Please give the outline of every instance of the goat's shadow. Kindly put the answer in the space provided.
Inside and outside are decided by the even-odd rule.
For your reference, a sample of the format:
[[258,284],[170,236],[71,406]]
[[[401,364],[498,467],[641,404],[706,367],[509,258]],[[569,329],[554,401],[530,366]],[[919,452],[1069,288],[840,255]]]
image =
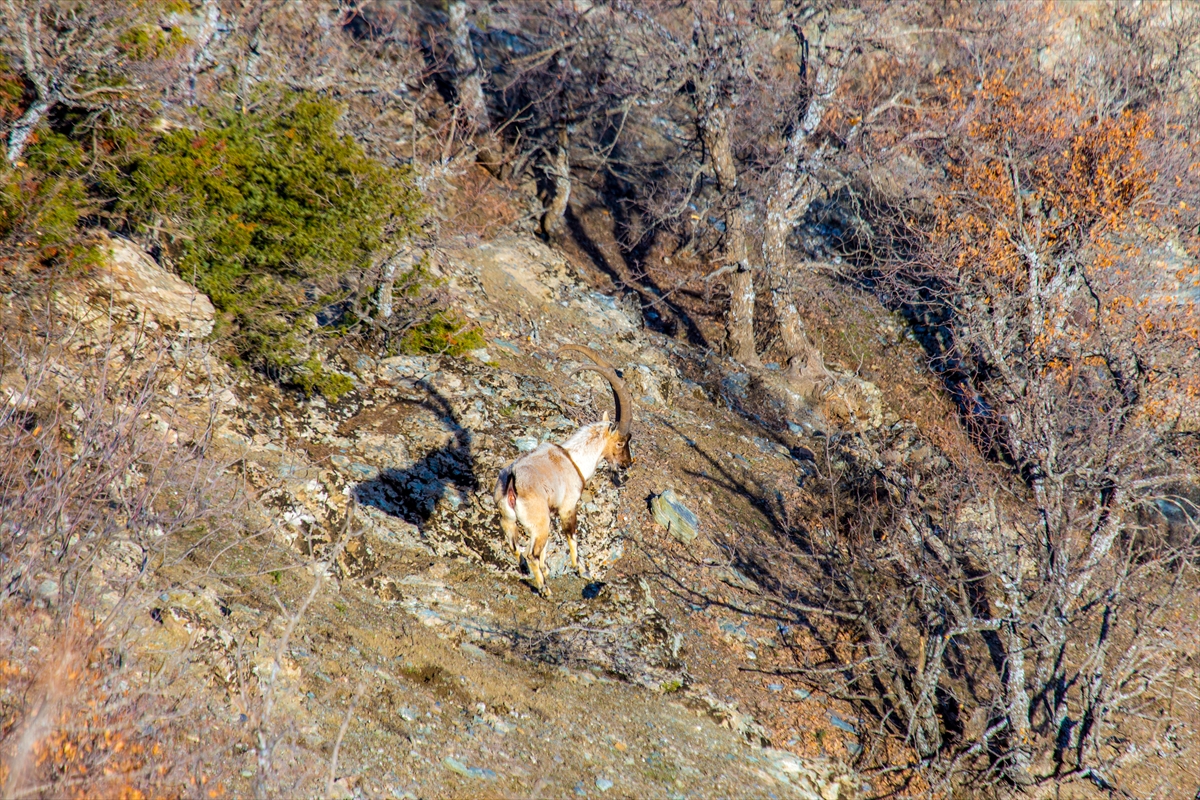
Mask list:
[[426,381],[422,380],[415,384],[429,395],[420,405],[436,414],[453,434],[453,439],[405,468],[390,468],[382,470],[376,478],[359,483],[352,491],[359,504],[370,506],[423,528],[432,516],[439,500],[447,498],[454,507],[465,500],[464,493],[476,491],[479,485],[471,451],[472,433],[462,426],[449,401]]

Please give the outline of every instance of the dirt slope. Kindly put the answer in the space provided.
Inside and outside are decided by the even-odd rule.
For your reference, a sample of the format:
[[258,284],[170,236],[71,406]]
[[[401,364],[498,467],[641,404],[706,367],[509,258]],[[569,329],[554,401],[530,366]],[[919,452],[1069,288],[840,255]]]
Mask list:
[[[284,394],[272,384],[233,377],[204,353],[181,352],[175,390],[162,395],[154,422],[173,448],[206,445],[236,483],[238,537],[191,531],[169,546],[144,607],[132,608],[124,649],[151,674],[173,676],[166,693],[209,722],[180,746],[204,753],[199,772],[230,797],[266,793],[376,797],[854,797],[873,788],[851,768],[866,748],[885,746],[851,712],[789,675],[800,635],[795,616],[759,584],[773,580],[770,562],[740,558],[739,540],[774,536],[822,468],[837,429],[812,411],[774,422],[758,378],[644,329],[635,306],[589,288],[562,255],[535,240],[515,237],[441,252],[436,262],[457,310],[480,325],[489,344],[469,357],[342,355],[357,388],[334,405]],[[567,568],[565,541],[552,539],[548,578],[554,599],[537,597],[502,543],[490,493],[500,467],[541,440],[560,440],[612,407],[606,383],[554,354],[567,341],[589,344],[619,365],[636,399],[635,466],[620,479],[603,468],[589,485],[581,511],[581,555],[590,575],[585,581]],[[824,330],[830,352],[878,347],[881,374],[913,371],[916,355],[887,314],[860,297],[838,309],[840,327]],[[650,501],[669,488],[697,516],[698,538],[684,542],[653,521]],[[936,395],[920,380],[883,381],[886,408],[937,403]],[[911,440],[916,426],[888,411],[886,437]],[[122,568],[116,543],[108,560]]]

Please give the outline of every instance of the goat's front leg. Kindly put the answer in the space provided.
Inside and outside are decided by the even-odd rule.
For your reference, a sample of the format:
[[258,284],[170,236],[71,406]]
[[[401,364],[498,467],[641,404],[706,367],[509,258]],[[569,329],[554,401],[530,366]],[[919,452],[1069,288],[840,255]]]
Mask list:
[[568,508],[561,509],[559,514],[563,531],[568,541],[571,566],[576,570],[580,577],[587,578],[587,573],[577,558],[577,506],[573,505]]

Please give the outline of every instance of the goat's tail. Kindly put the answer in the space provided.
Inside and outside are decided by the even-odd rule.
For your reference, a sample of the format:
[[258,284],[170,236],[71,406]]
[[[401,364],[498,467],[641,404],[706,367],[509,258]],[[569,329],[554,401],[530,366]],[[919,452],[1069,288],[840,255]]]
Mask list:
[[505,501],[510,508],[515,510],[515,506],[517,495],[515,484],[515,474],[510,470],[502,478],[504,485],[504,491]]

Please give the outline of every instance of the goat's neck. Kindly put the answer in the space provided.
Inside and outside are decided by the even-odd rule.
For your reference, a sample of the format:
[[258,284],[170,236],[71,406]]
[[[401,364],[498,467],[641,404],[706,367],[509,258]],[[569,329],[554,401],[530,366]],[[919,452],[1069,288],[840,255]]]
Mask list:
[[602,421],[583,426],[561,445],[568,453],[586,482],[593,476],[602,457],[609,434],[611,424]]

